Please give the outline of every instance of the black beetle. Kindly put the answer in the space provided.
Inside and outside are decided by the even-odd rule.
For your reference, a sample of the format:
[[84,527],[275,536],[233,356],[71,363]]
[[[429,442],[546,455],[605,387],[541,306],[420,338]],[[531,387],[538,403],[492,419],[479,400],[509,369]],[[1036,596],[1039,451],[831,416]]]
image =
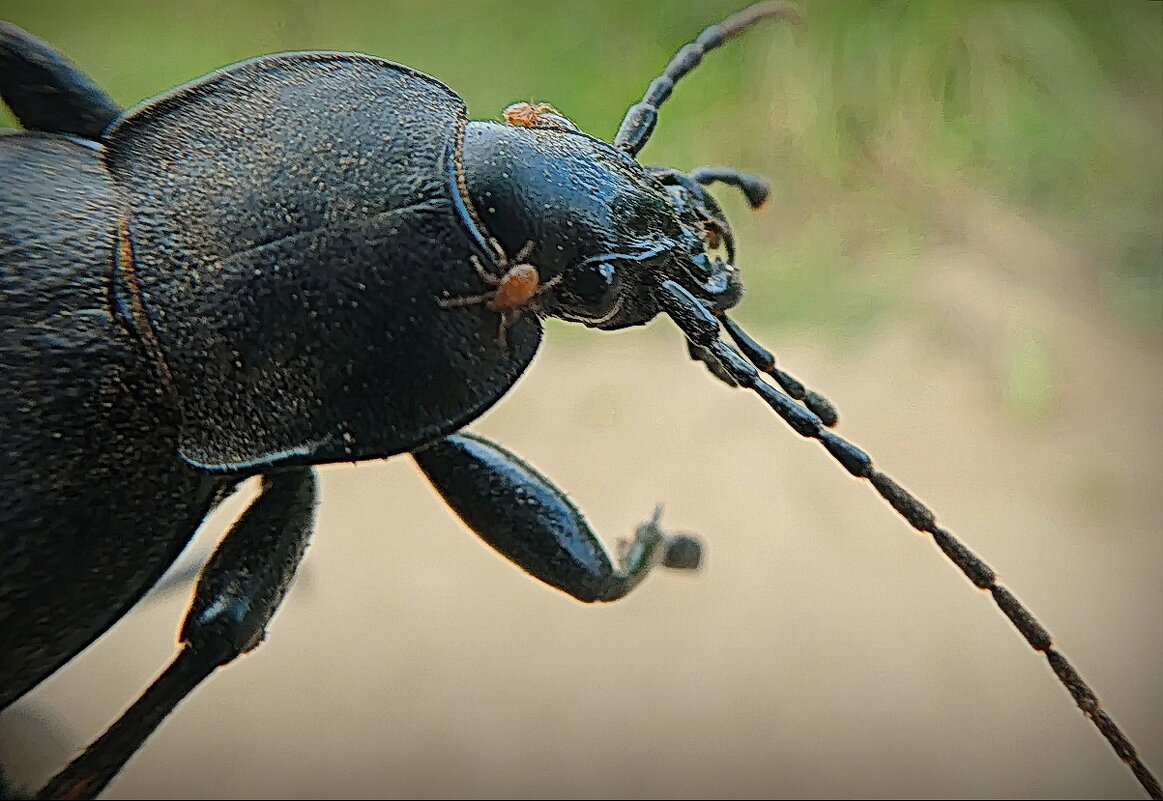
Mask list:
[[[723,315],[738,299],[730,228],[703,185],[719,180],[740,187],[755,206],[762,201],[762,181],[734,170],[642,173],[635,162],[581,134],[553,110],[523,105],[508,112],[508,126],[467,122],[455,95],[418,73],[364,57],[309,54],[255,59],[144,104],[106,129],[118,112],[93,88],[75,105],[4,92],[27,128],[102,141],[105,153],[51,136],[11,137],[6,155],[14,186],[35,187],[41,194],[16,196],[7,246],[19,268],[49,260],[60,269],[29,298],[5,284],[5,314],[16,314],[5,358],[17,447],[5,447],[5,477],[36,478],[4,495],[17,505],[4,507],[5,590],[30,593],[38,567],[58,584],[71,566],[113,586],[107,602],[96,584],[71,597],[37,598],[35,616],[77,621],[51,644],[11,625],[21,645],[11,692],[16,697],[119,617],[169,563],[207,511],[248,474],[265,473],[268,489],[227,542],[261,536],[263,545],[223,557],[234,583],[236,559],[280,552],[271,537],[287,536],[288,564],[304,544],[314,499],[309,465],[414,451],[463,425],[496,400],[524,369],[539,339],[538,313],[608,328],[637,324],[661,310],[671,315],[691,340],[691,352],[729,383],[750,384],[803,435],[819,438],[852,473],[870,478],[916,526],[931,527],[926,513],[852,447],[767,384],[716,335],[722,323],[745,354],[828,423],[828,404],[771,367],[769,358]],[[531,572],[586,600],[611,599],[632,587],[604,562],[593,539],[559,522],[542,527],[554,549],[549,557],[514,535],[511,504],[482,504],[477,496],[519,498],[534,485],[520,475],[512,488],[495,485],[527,466],[478,438],[454,437],[416,452],[421,464],[471,526]],[[25,547],[36,532],[125,528],[144,518],[181,541],[134,542],[139,553],[86,556],[40,560]],[[633,109],[615,143],[634,155],[653,126],[653,111],[670,93],[660,82],[638,112]],[[938,529],[941,545],[981,587],[994,587],[989,570]],[[407,281],[392,273],[392,305],[373,306],[366,295],[387,263],[408,263]],[[705,32],[699,50],[782,6],[766,4]],[[93,791],[117,768],[82,763],[63,780]],[[994,594],[1033,644],[1048,647],[1042,632],[1003,591]],[[400,126],[382,141],[362,140],[364,114],[391,121]],[[199,656],[172,701],[225,656]],[[581,544],[579,576],[561,572],[560,555]],[[274,574],[263,586],[276,605],[289,576]],[[564,498],[550,494],[540,507],[573,518]],[[698,61],[688,50],[669,72],[677,79]],[[305,271],[303,261],[351,268],[324,275]],[[123,490],[123,474],[148,476],[154,483]],[[690,540],[680,539],[679,565],[693,563]],[[76,86],[81,78],[55,63],[53,75]],[[229,650],[251,646],[265,618]],[[91,610],[101,620],[84,629],[79,613]],[[97,266],[115,262],[111,284]],[[635,562],[643,568],[653,560],[646,547]],[[37,224],[66,235],[49,241]],[[109,564],[109,575],[94,574],[93,563]],[[450,145],[464,125],[464,149]],[[130,741],[149,732],[135,721]],[[391,106],[367,109],[368,95]],[[568,228],[551,214],[569,210]],[[12,89],[38,85],[18,76]],[[277,199],[253,189],[279,187]],[[185,463],[169,458],[175,444]],[[86,392],[71,391],[81,375]]]

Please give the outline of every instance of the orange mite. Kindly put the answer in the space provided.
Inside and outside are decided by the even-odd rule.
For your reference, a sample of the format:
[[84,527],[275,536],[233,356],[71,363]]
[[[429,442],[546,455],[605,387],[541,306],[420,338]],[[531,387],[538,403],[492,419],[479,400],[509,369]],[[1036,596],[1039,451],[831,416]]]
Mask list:
[[557,112],[551,105],[543,103],[535,105],[523,102],[513,104],[504,109],[503,113],[504,121],[508,124],[523,127],[534,127],[544,122],[544,114]]
[[577,126],[551,105],[546,103],[533,104],[522,102],[513,104],[503,110],[503,118],[506,124],[520,127],[533,128],[550,128],[562,130],[577,130]]
[[519,309],[525,306],[537,294],[540,287],[540,280],[538,272],[534,266],[527,264],[517,264],[507,271],[498,284],[495,294],[487,303],[488,308],[495,311],[502,311]]

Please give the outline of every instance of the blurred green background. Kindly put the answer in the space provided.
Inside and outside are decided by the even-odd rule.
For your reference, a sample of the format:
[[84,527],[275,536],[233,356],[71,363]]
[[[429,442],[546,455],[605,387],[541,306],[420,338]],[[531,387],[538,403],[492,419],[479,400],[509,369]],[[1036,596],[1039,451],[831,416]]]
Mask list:
[[[807,28],[795,32],[777,23],[722,50],[685,81],[665,110],[657,135],[643,158],[682,167],[714,162],[767,170],[777,186],[768,219],[753,224],[736,202],[732,209],[739,227],[763,229],[744,241],[749,282],[766,301],[748,314],[767,323],[842,332],[864,323],[883,304],[905,300],[915,254],[934,230],[934,203],[964,188],[983,193],[1090,253],[1090,286],[1097,301],[1126,325],[1158,335],[1163,321],[1163,4],[1155,2],[894,2],[853,0],[806,2]],[[521,2],[6,2],[6,16],[56,43],[126,106],[234,60],[278,50],[331,49],[373,52],[433,74],[463,95],[475,119],[491,119],[515,100],[550,101],[591,133],[611,138],[622,114],[674,50],[705,24],[736,9],[738,2],[525,3]]]
[[[643,593],[600,613],[571,604],[486,559],[399,461],[321,471],[327,484],[308,570],[321,576],[292,598],[268,645],[215,680],[175,716],[114,792],[147,798],[183,779],[258,797],[340,787],[376,796],[386,787],[447,794],[743,795],[1124,797],[1138,788],[1007,624],[952,571],[875,498],[792,437],[760,405],[697,374],[665,320],[642,339],[556,324],[523,385],[476,426],[516,449],[571,491],[608,542],[657,499],[668,502],[668,519],[714,538],[713,563],[697,581],[653,580]],[[1163,470],[1163,3],[805,0],[806,28],[767,23],[715,53],[678,87],[641,159],[682,168],[725,163],[771,177],[773,198],[759,214],[724,192],[748,294],[736,316],[776,350],[787,367],[838,402],[845,432],[930,503],[994,565],[1055,633],[1154,767],[1160,767],[1160,583]],[[674,51],[743,0],[692,2],[0,2],[3,16],[54,43],[126,106],[235,60],[284,49],[359,50],[405,63],[441,79],[466,98],[472,118],[494,118],[512,101],[547,102],[606,140]],[[158,627],[131,640],[123,625],[101,644],[112,668],[85,656],[44,703],[81,724],[43,769],[100,729],[168,655],[178,610],[146,605],[125,623]],[[321,740],[318,756],[293,735]],[[279,716],[298,706],[306,723]]]
[[[852,346],[887,314],[910,314],[937,339],[953,336],[945,318],[917,303],[918,276],[933,248],[957,239],[1028,238],[1031,229],[1065,254],[1061,264],[1013,266],[1014,279],[1048,282],[1072,293],[1129,335],[1159,342],[1163,321],[1163,4],[1146,2],[807,1],[803,31],[775,22],[719,51],[680,85],[643,160],[686,168],[705,163],[727,163],[771,176],[776,190],[764,214],[753,216],[731,195],[725,202],[743,243],[741,262],[753,298],[739,313],[748,322]],[[511,2],[145,2],[53,3],[6,0],[5,16],[52,41],[127,106],[217,67],[261,53],[292,49],[357,49],[409,64],[445,81],[466,99],[473,118],[495,118],[511,101],[549,101],[590,132],[610,139],[623,113],[676,48],[704,25],[737,9],[737,2],[603,2],[529,5]],[[1036,417],[1052,404],[1053,360],[1037,332],[1011,330],[988,346],[1000,388],[1020,414]]]

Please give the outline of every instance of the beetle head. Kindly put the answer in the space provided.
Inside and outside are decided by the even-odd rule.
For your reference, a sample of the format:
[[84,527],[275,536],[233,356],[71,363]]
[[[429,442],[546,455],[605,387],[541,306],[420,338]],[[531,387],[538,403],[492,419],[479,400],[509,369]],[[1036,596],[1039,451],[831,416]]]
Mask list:
[[[536,312],[606,330],[646,323],[662,310],[656,295],[663,281],[675,280],[711,311],[724,311],[738,303],[743,291],[734,266],[734,238],[721,209],[700,181],[723,180],[719,175],[743,175],[730,170],[715,170],[713,177],[639,165],[632,157],[586,134],[560,126],[537,128],[471,122],[467,127],[463,151],[465,184],[474,221],[505,255],[520,253],[538,270],[541,289],[529,305]],[[762,187],[761,179],[745,176],[755,187]],[[492,269],[504,273],[503,258]]]
[[734,241],[731,229],[717,203],[704,188],[679,172],[652,168],[645,171],[628,169],[629,175],[616,175],[620,184],[612,194],[609,238],[594,236],[592,241],[603,242],[597,253],[553,266],[562,277],[538,305],[546,314],[607,330],[645,323],[660,312],[654,293],[665,280],[677,281],[711,311],[725,311],[739,302],[743,290],[734,263]]

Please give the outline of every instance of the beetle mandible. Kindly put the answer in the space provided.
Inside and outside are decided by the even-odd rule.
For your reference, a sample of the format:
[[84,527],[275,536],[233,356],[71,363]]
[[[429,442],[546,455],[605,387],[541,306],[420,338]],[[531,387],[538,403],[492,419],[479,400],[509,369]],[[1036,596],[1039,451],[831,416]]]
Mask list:
[[[929,532],[979,588],[987,589],[1092,716],[1097,705],[1041,629],[981,564],[859,450],[830,431],[836,415],[825,399],[801,386],[725,315],[740,299],[733,234],[707,185],[726,183],[758,207],[767,193],[763,179],[732,168],[706,168],[685,173],[635,162],[673,85],[710,51],[764,17],[793,15],[791,7],[766,2],[711,27],[680,53],[627,115],[612,147],[588,136],[552,108],[522,104],[506,110],[506,124],[469,122],[459,96],[410,68],[353,54],[307,53],[264,57],[230,67],[122,113],[99,89],[35,40],[5,28],[5,99],[30,133],[4,138],[6,173],[21,191],[5,199],[5,376],[5,481],[3,531],[6,654],[2,705],[23,694],[105,630],[160,576],[206,514],[248,475],[263,474],[264,489],[207,567],[182,637],[188,642],[170,670],[106,737],[44,790],[97,793],[176,703],[211,670],[258,644],[305,548],[314,507],[313,465],[410,453],[471,529],[527,571],[583,600],[614,600],[636,585],[654,563],[694,567],[699,545],[644,524],[623,566],[612,563],[566,498],[520,459],[479,437],[453,434],[498,400],[524,370],[541,340],[540,316],[553,316],[607,330],[637,325],[663,312],[688,338],[690,353],[726,383],[754,390],[800,434],[819,440],[852,474],[869,480],[915,527]],[[19,291],[25,268],[42,261],[55,268],[31,294]],[[113,534],[149,520],[158,540],[114,541]],[[1142,776],[1146,772],[1116,729],[1108,737]],[[237,598],[258,601],[253,616],[242,615]],[[124,474],[149,479],[128,488]]]

